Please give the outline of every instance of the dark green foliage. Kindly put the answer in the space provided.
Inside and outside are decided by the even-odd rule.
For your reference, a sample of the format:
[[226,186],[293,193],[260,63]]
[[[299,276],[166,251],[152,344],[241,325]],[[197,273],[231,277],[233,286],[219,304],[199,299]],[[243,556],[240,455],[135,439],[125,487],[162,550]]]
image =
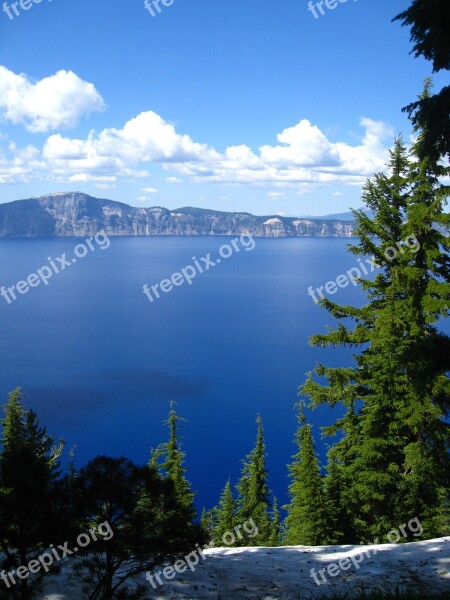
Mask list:
[[[1,567],[8,572],[37,558],[51,543],[55,544],[63,542],[68,531],[63,507],[61,505],[59,459],[63,446],[62,441],[55,445],[54,441],[39,424],[38,417],[24,406],[22,391],[18,388],[9,395],[3,422],[2,449],[0,453],[0,546],[4,556]],[[27,600],[38,590],[45,572],[41,572],[26,579],[19,580],[16,586],[8,591],[9,597]],[[0,582],[2,589],[5,584]]]
[[150,466],[158,468],[162,474],[170,478],[174,485],[179,500],[192,514],[192,519],[196,512],[194,506],[194,496],[189,483],[186,478],[186,469],[184,465],[185,455],[181,449],[179,431],[181,423],[186,421],[175,412],[175,403],[171,402],[170,407],[170,411],[168,419],[165,423],[169,428],[169,439],[167,443],[163,444],[153,451],[150,461]]
[[422,56],[433,63],[433,70],[437,72],[443,69],[450,69],[450,6],[447,0],[414,0],[409,8],[397,16],[394,20],[401,20],[402,25],[411,27],[411,39],[414,44],[413,51],[416,57]]
[[278,504],[278,501],[276,497],[274,497],[272,509],[271,514],[271,534],[268,546],[269,545],[275,547],[281,545],[282,533],[281,516]]
[[[233,536],[227,536],[227,541],[234,537],[234,546],[278,546],[281,538],[281,520],[276,498],[271,509],[270,494],[268,484],[268,472],[266,466],[266,449],[264,437],[262,418],[257,416],[257,434],[255,447],[243,462],[241,476],[236,486],[238,498],[234,498],[230,479],[226,484],[218,506],[209,513],[214,522],[213,537],[215,545],[230,544],[223,540],[225,534],[229,533]],[[207,513],[205,512],[205,524],[207,521]],[[245,529],[249,529],[249,534]]]
[[214,532],[213,537],[215,545],[218,546],[222,545],[222,538],[225,533],[232,532],[237,523],[236,518],[236,505],[232,490],[231,481],[228,480],[221,497],[218,506],[215,510],[216,524],[214,528]]
[[406,106],[403,111],[407,113],[412,122],[417,126],[427,126],[428,133],[424,143],[424,155],[446,156],[450,156],[450,86],[446,86],[437,94],[431,95],[427,98],[420,99]]
[[113,535],[100,536],[86,548],[81,559],[80,574],[84,573],[85,591],[89,600],[109,600],[123,596],[123,586],[135,577],[153,569],[167,561],[171,562],[191,552],[195,545],[205,543],[205,537],[201,527],[191,522],[191,511],[179,499],[171,478],[161,478],[155,469],[137,466],[125,458],[97,457],[79,472],[75,486],[80,503],[78,508],[81,530],[85,532],[102,524],[108,523]]
[[[422,56],[427,60],[432,61],[434,72],[450,69],[450,3],[446,0],[414,0],[409,8],[397,16],[394,20],[400,20],[403,25],[411,28],[411,39],[414,44],[413,51],[416,57]],[[431,156],[435,158],[440,155],[450,155],[450,85],[442,89],[438,94],[424,98],[410,104],[404,109],[410,116],[415,126],[421,127],[425,130],[424,143],[424,152],[421,157]]]
[[327,473],[324,482],[324,491],[327,508],[327,522],[329,527],[330,537],[329,543],[337,544],[352,538],[354,534],[353,522],[354,520],[354,512],[357,508],[352,493],[352,482],[349,475],[348,470],[341,468],[342,463],[338,457],[341,449],[338,443],[330,451],[328,456]]
[[[234,498],[230,479],[226,484],[217,507],[208,513],[204,513],[204,522],[213,521],[213,540],[216,545],[230,545],[229,540],[234,539],[234,545],[243,546],[266,546],[274,545],[279,536],[279,515],[277,505],[271,512],[270,493],[268,485],[268,472],[266,466],[266,449],[265,445],[262,418],[257,416],[257,434],[255,447],[243,462],[241,476],[236,486],[238,498]],[[231,534],[224,541],[223,536],[227,533]],[[246,528],[250,530],[250,534],[246,533]]]
[[264,437],[262,418],[257,416],[257,435],[255,447],[243,462],[242,474],[237,486],[238,495],[237,504],[237,521],[242,524],[252,518],[259,532],[258,536],[250,540],[244,541],[245,545],[269,545],[272,531],[269,514],[270,508],[270,491],[268,485],[268,472],[266,466],[266,449]]
[[293,457],[294,461],[289,468],[291,483],[289,488],[290,504],[284,507],[287,512],[285,523],[284,541],[285,545],[319,545],[328,543],[328,516],[323,487],[323,482],[319,462],[315,451],[312,433],[312,426],[306,423],[303,405],[301,402],[299,414],[299,428],[296,435],[296,443],[298,447],[298,453]]
[[204,506],[202,511],[201,518],[201,525],[207,537],[207,542],[210,543],[214,540],[214,530],[217,522],[216,509],[207,510]]
[[320,364],[315,373],[326,381],[316,381],[311,374],[301,391],[312,399],[312,406],[327,404],[332,407],[341,404],[345,409],[344,415],[331,427],[325,428],[326,435],[339,436],[330,450],[325,492],[333,505],[330,513],[342,541],[355,542],[382,536],[407,518],[419,517],[423,521],[427,535],[433,535],[437,514],[442,514],[441,490],[449,487],[449,427],[445,420],[450,409],[450,386],[447,374],[450,370],[450,339],[437,330],[437,320],[448,315],[450,304],[450,281],[449,238],[443,232],[449,224],[449,216],[442,213],[449,191],[439,180],[447,171],[430,157],[423,158],[426,132],[420,130],[410,159],[400,139],[391,154],[389,175],[378,174],[365,186],[364,201],[374,214],[373,220],[362,212],[355,212],[359,244],[350,246],[352,254],[371,257],[380,267],[373,280],[361,281],[369,302],[361,308],[344,306],[325,300],[321,303],[339,323],[326,334],[313,336],[312,343],[318,346],[340,346],[358,348],[354,366],[343,368],[328,368]]
[[[202,526],[193,523],[194,510],[183,479],[182,455],[172,437],[167,447],[168,453],[164,466],[167,470],[167,477],[161,477],[155,468],[137,466],[125,458],[97,457],[77,474],[72,457],[66,478],[60,478],[59,459],[64,443],[56,444],[39,425],[36,415],[24,407],[21,391],[17,389],[9,395],[3,422],[2,450],[0,454],[0,545],[5,557],[1,566],[8,572],[36,559],[51,547],[63,545],[69,550],[79,547],[77,552],[67,552],[86,586],[84,591],[88,600],[136,600],[149,591],[146,585],[134,585],[134,578],[155,567],[182,557],[208,541]],[[0,597],[31,600],[39,590],[46,573],[42,568],[37,575],[21,580],[9,589],[1,581]],[[177,419],[172,412],[170,423],[176,426]],[[77,540],[82,534],[84,545]],[[58,570],[56,560],[53,569]],[[176,434],[176,427],[170,430]]]

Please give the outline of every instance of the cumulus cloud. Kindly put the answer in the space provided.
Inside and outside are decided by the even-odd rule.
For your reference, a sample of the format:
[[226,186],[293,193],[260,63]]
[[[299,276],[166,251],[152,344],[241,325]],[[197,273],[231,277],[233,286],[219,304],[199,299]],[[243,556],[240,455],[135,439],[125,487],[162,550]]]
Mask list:
[[262,146],[260,149],[260,155],[263,162],[269,165],[275,165],[286,168],[316,166],[324,165],[331,166],[338,166],[339,162],[339,156],[336,148],[326,137],[317,126],[313,126],[308,120],[303,119],[296,125],[286,129],[276,137],[283,146]]
[[[340,184],[359,186],[375,172],[384,169],[393,135],[391,127],[385,123],[365,118],[360,119],[361,134],[355,144],[331,140],[315,125],[305,119],[275,135],[276,145],[265,144],[256,150],[245,144],[230,146],[220,151],[206,144],[195,141],[188,135],[179,133],[175,127],[153,111],[146,111],[127,121],[122,128],[106,128],[98,132],[91,130],[85,138],[68,137],[58,132],[48,137],[41,151],[31,148],[14,152],[13,172],[19,181],[32,174],[39,179],[50,177],[59,182],[92,182],[100,186],[113,186],[119,178],[128,181],[149,177],[147,169],[151,163],[159,163],[168,173],[166,183],[181,183],[185,180],[201,183],[211,183],[242,186],[256,186],[269,188],[273,198],[281,197],[281,193],[288,188],[299,194],[306,193],[320,186]],[[141,188],[142,195],[157,193],[156,188]],[[0,170],[8,159],[5,154],[0,154]],[[24,156],[32,154],[28,167]]]
[[43,158],[53,165],[57,173],[86,173],[93,177],[106,175],[138,177],[148,176],[148,172],[135,170],[137,165],[145,163],[160,163],[167,165],[174,163],[204,164],[219,157],[218,153],[204,144],[195,143],[189,136],[178,134],[173,125],[166,122],[154,112],[148,110],[127,122],[122,129],[107,128],[97,134],[92,130],[85,140],[65,137],[58,133],[49,137],[43,147]]
[[280,144],[275,146],[263,145],[257,154],[246,146],[229,147],[218,160],[210,160],[207,165],[187,162],[180,164],[172,165],[172,169],[199,182],[207,180],[218,183],[262,185],[272,184],[283,187],[302,186],[306,189],[311,185],[341,183],[349,185],[360,185],[375,172],[383,169],[388,156],[388,146],[386,142],[391,140],[393,132],[389,125],[362,117],[360,125],[364,131],[359,144],[353,146],[342,142],[332,142],[315,126],[305,119],[276,136]]
[[299,190],[306,190],[315,185],[342,184],[359,186],[375,172],[383,169],[388,156],[388,148],[393,136],[393,131],[389,125],[362,117],[360,125],[364,132],[356,145],[329,140],[321,130],[305,119],[276,135],[279,144],[274,146],[264,145],[256,152],[246,145],[233,146],[229,147],[217,157],[210,155],[207,159],[199,161],[186,161],[163,166],[196,182],[209,182],[222,184],[239,185],[290,187]]
[[60,70],[55,74],[33,83],[25,74],[17,74],[0,65],[0,115],[4,120],[14,124],[23,124],[28,131],[35,133],[68,128],[75,126],[79,121],[81,117],[105,108],[105,103],[93,84],[84,81],[71,71]]
[[36,179],[45,179],[48,167],[45,161],[41,160],[40,156],[40,152],[36,147],[29,145],[24,148],[19,148],[12,142],[4,149],[0,147],[0,183],[29,183]]

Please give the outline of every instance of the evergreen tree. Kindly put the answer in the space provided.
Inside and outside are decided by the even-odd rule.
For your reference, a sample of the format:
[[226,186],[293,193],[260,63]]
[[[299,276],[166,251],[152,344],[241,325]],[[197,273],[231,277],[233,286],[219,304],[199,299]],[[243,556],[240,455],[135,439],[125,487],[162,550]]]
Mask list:
[[180,423],[186,421],[176,413],[175,407],[175,403],[171,402],[168,420],[164,423],[169,427],[169,438],[168,442],[159,446],[156,450],[152,451],[150,462],[150,467],[154,468],[158,468],[161,472],[172,480],[178,497],[182,505],[191,510],[193,515],[195,514],[194,501],[194,494],[191,489],[190,485],[186,478],[186,469],[184,465],[185,455],[181,448],[179,435]]
[[208,510],[204,507],[201,514],[201,520],[200,522],[203,529],[207,536],[207,542],[212,543],[214,539],[214,531],[217,521],[216,509],[212,509]]
[[345,465],[341,465],[339,461],[340,449],[337,453],[335,447],[329,451],[328,456],[327,472],[324,482],[324,487],[325,501],[328,513],[327,522],[328,520],[330,536],[329,543],[336,544],[345,543],[346,540],[352,539],[353,535],[354,512],[357,508],[352,494],[352,481],[348,479],[348,469],[344,468],[349,465],[349,460]]
[[278,547],[281,543],[281,517],[277,499],[278,498],[274,497],[271,514],[271,527],[270,546]]
[[[36,559],[51,543],[57,544],[63,541],[68,530],[66,520],[61,504],[59,459],[63,446],[62,440],[56,446],[53,440],[39,424],[36,414],[25,407],[21,390],[17,388],[9,396],[5,409],[5,416],[2,422],[3,429],[1,442],[2,446],[0,454],[0,546],[3,553],[2,568],[9,571],[28,564],[30,560]],[[45,572],[43,571],[24,579],[18,580],[17,585],[8,591],[9,597],[27,600],[38,590]]]
[[326,488],[336,503],[331,514],[339,519],[343,500],[350,500],[342,521],[348,541],[356,542],[363,538],[384,536],[392,527],[392,523],[403,522],[408,517],[430,518],[430,514],[440,509],[439,490],[447,485],[449,469],[448,453],[449,429],[445,421],[449,408],[449,339],[436,329],[438,319],[448,315],[450,300],[449,242],[441,228],[449,224],[449,216],[442,213],[448,191],[439,181],[445,171],[434,157],[424,157],[424,133],[419,131],[412,158],[408,158],[403,142],[398,139],[391,155],[389,174],[378,174],[366,185],[363,198],[375,215],[371,219],[363,211],[355,212],[359,244],[349,247],[356,256],[371,256],[370,263],[381,270],[374,278],[361,280],[369,302],[364,307],[340,306],[326,299],[321,303],[340,323],[327,334],[313,336],[312,343],[319,346],[342,346],[360,348],[353,367],[341,368],[317,367],[316,374],[326,379],[327,383],[319,383],[310,375],[302,391],[312,399],[312,405],[342,403],[346,410],[344,416],[324,432],[329,435],[340,434],[341,438],[331,449]]
[[[172,480],[168,478],[162,478],[154,468],[139,467],[127,459],[99,456],[86,465],[78,474],[75,489],[78,501],[77,510],[80,521],[80,531],[90,531],[92,527],[98,528],[101,523],[107,535],[97,535],[97,540],[76,555],[81,579],[85,584],[84,591],[87,600],[108,600],[128,597],[124,586],[160,566],[172,563],[192,551],[196,544],[203,545],[206,540],[201,527],[192,523],[190,509],[181,503]],[[137,587],[132,594],[134,599],[148,596],[148,587],[146,583]]]
[[[421,56],[432,62],[434,73],[443,70],[450,70],[450,5],[448,0],[414,0],[408,9],[397,16],[394,20],[400,20],[402,25],[411,27],[411,40],[414,44],[413,51],[416,57]],[[450,86],[446,85],[438,94],[423,97],[402,109],[409,114],[414,124],[424,129],[422,157],[429,156],[450,155]]]
[[298,453],[293,457],[294,461],[289,468],[291,483],[289,488],[290,502],[285,508],[287,515],[285,522],[285,534],[284,543],[288,545],[323,545],[328,543],[328,526],[323,485],[319,462],[315,451],[312,433],[312,426],[306,423],[303,404],[300,402],[299,419],[299,428],[296,434],[296,443],[298,447]]
[[238,504],[237,515],[238,521],[242,523],[252,518],[258,529],[259,533],[257,537],[249,541],[250,545],[265,545],[269,543],[271,535],[271,527],[269,515],[270,505],[270,493],[268,485],[268,472],[266,466],[266,448],[264,440],[263,424],[261,416],[257,416],[257,431],[256,444],[253,450],[246,458],[243,463],[242,474],[237,486],[238,495],[237,506]]
[[237,517],[240,522],[245,521],[250,516],[251,508],[249,490],[251,472],[250,474],[250,456],[246,456],[248,457],[242,461],[242,465],[241,476],[236,486],[237,496],[236,502],[237,506]]
[[[414,127],[417,138],[412,149],[412,160],[410,174],[411,192],[406,211],[405,232],[411,236],[417,236],[420,246],[411,263],[399,276],[399,286],[408,291],[408,300],[404,313],[409,324],[408,341],[401,359],[408,376],[411,392],[401,416],[409,434],[408,442],[405,446],[405,457],[400,490],[400,510],[422,515],[426,535],[435,535],[434,524],[437,513],[442,514],[441,507],[448,504],[450,488],[450,462],[449,458],[450,428],[447,419],[450,409],[450,382],[448,375],[450,368],[450,338],[440,332],[437,326],[440,319],[448,317],[450,306],[450,239],[449,233],[450,215],[443,212],[450,193],[450,187],[442,183],[450,173],[450,169],[442,164],[436,153],[429,155],[427,151],[432,125],[426,122]],[[421,100],[430,98],[431,81],[427,78]],[[447,530],[450,531],[450,521],[447,519]]]
[[2,424],[2,441],[3,452],[12,452],[24,443],[26,426],[26,418],[27,412],[23,400],[23,396],[20,388],[17,388],[9,394],[8,401],[4,408],[5,415]]
[[236,524],[236,520],[235,509],[236,507],[230,480],[228,480],[221,497],[218,506],[215,510],[216,522],[213,538],[216,546],[222,545],[221,541],[224,534],[228,532],[232,532]]

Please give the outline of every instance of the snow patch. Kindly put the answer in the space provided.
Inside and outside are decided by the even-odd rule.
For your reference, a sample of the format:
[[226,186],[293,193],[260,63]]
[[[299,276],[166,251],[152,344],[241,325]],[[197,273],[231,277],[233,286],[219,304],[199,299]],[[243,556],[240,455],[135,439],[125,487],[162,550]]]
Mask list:
[[283,222],[278,218],[271,218],[264,222],[263,225],[268,225],[279,224]]
[[[404,590],[426,590],[427,594],[450,592],[450,537],[404,544],[351,545],[312,547],[304,546],[220,548],[214,548],[203,551],[206,559],[198,564],[194,572],[187,570],[154,591],[143,575],[137,582],[148,586],[148,597],[157,600],[172,598],[179,600],[217,600],[218,595],[229,600],[249,600],[256,597],[265,599],[296,598],[300,589],[304,593],[326,594],[335,591],[344,593],[363,585],[368,589],[375,589],[387,583],[394,588],[397,583]],[[46,586],[46,595],[39,600],[80,600],[80,589],[65,569],[65,575],[52,577]],[[365,554],[357,569],[352,562],[352,566],[333,577],[327,574],[327,566],[340,560]],[[327,582],[317,585],[311,575],[312,570],[324,569]]]

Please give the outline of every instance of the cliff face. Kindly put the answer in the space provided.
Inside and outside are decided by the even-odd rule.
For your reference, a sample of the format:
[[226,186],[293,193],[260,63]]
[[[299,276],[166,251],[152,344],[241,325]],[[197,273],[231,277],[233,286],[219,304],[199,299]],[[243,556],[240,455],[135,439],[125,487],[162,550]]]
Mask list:
[[64,193],[18,201],[0,205],[0,237],[49,237],[58,236],[89,237],[104,229],[109,236],[122,235],[146,236],[151,235],[236,235],[248,233],[256,237],[351,237],[354,233],[354,226],[352,222],[338,220],[304,219],[274,216],[262,217],[244,213],[232,213],[194,208],[185,208],[172,211],[161,207],[147,208],[133,207],[122,203],[104,199],[99,199],[80,193]]

